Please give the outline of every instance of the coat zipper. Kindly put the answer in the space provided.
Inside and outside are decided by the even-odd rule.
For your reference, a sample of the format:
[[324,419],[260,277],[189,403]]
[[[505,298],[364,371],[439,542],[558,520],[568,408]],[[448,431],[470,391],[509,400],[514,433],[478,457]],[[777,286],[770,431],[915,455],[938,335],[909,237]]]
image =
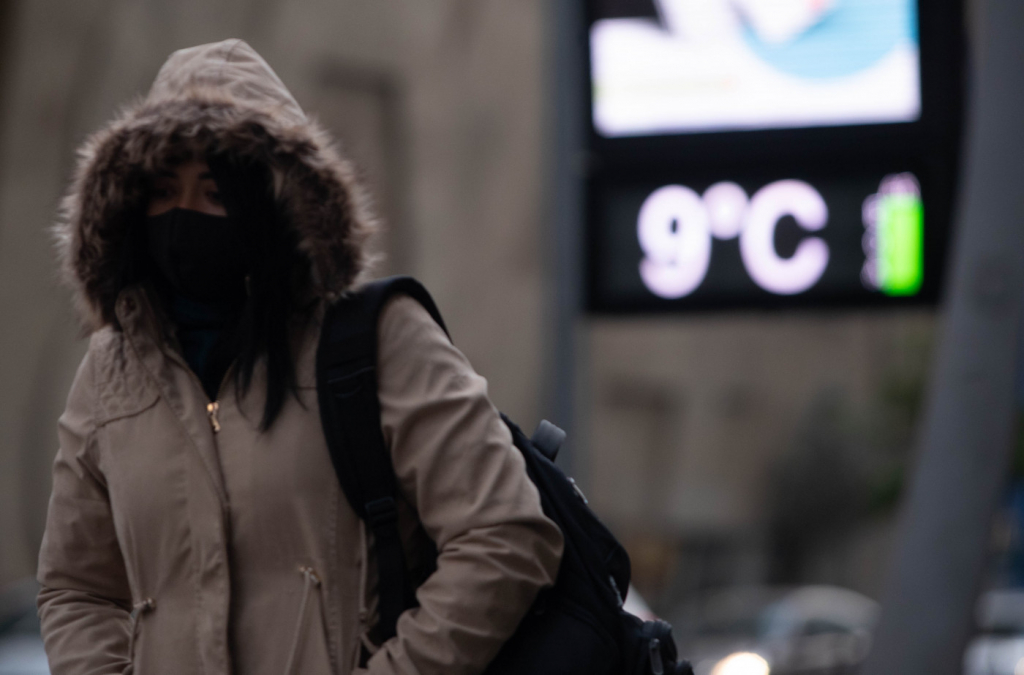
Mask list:
[[[234,364],[232,364],[222,379],[218,388],[218,400],[210,401],[206,404],[206,410],[210,425],[214,434],[220,432],[221,428],[218,416],[219,410],[219,395],[224,386],[227,381]],[[165,353],[172,359],[178,362],[181,367],[185,369],[189,376],[198,386],[202,391],[202,384],[197,375],[193,372],[179,352],[172,350]],[[203,398],[207,398],[204,394]]]
[[[218,388],[218,399],[207,403],[206,410],[213,433],[216,434],[222,429],[218,418],[219,408],[219,395],[225,384],[231,371],[235,364],[233,362],[225,374]],[[168,350],[160,349],[171,359],[177,361],[180,366],[184,368],[191,378],[199,387],[202,391],[202,384],[198,377],[192,370],[179,351],[172,348]]]
[[214,401],[207,404],[206,409],[212,429],[215,434],[222,430],[218,419],[219,405],[219,401]]
[[[211,428],[214,434],[220,432],[221,428],[218,415],[219,413],[219,397],[218,400],[210,401],[206,404],[206,411]],[[173,351],[168,353],[169,357],[178,362],[181,367],[185,369],[191,379],[202,391],[202,384],[198,377],[179,354]],[[230,367],[218,387],[218,396],[228,378],[230,371]],[[204,394],[203,398],[207,398]]]
[[[207,403],[206,408],[213,433],[216,434],[221,431],[221,426],[218,415],[220,406],[219,403],[219,396],[225,385],[232,369],[230,367],[222,379],[218,389],[218,399],[212,401]],[[197,382],[199,378],[193,374]]]

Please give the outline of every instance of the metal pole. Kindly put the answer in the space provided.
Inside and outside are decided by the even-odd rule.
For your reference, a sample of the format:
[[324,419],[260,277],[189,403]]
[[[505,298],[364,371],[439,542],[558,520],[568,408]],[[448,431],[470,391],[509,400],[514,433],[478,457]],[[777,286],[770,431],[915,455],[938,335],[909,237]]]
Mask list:
[[567,473],[579,468],[574,460],[574,450],[579,448],[579,427],[576,423],[574,388],[577,364],[581,361],[578,351],[577,322],[582,305],[581,272],[583,181],[584,112],[581,108],[583,71],[581,37],[584,26],[583,0],[554,0],[550,6],[549,57],[553,67],[553,76],[549,81],[548,95],[552,138],[549,176],[552,193],[551,251],[548,257],[549,281],[548,318],[547,404],[543,412],[554,423],[569,432],[567,444],[559,456],[559,463]]
[[971,82],[967,152],[951,278],[942,325],[942,337],[923,425],[918,464],[910,486],[874,648],[865,669],[866,675],[950,675],[961,672],[964,649],[973,629],[973,610],[988,556],[991,521],[1005,483],[1010,462],[1014,406],[1014,387],[1024,296],[1024,14],[1021,0],[983,0],[980,57]]

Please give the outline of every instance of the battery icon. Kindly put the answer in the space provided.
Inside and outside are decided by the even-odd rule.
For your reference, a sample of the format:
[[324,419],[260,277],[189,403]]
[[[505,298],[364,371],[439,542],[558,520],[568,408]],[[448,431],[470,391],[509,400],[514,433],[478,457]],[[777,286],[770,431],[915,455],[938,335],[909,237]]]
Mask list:
[[923,208],[919,184],[911,172],[886,176],[881,182],[878,193],[867,197],[863,206],[865,264],[862,273],[862,280],[867,287],[890,296],[911,296],[917,294],[922,286],[924,250]]

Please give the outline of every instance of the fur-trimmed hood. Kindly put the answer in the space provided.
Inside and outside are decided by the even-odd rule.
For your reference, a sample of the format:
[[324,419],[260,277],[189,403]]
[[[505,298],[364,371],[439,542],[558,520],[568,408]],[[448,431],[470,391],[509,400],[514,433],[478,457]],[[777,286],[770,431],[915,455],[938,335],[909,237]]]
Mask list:
[[115,322],[114,311],[128,228],[137,225],[144,205],[146,177],[182,158],[213,149],[264,162],[272,170],[275,197],[282,212],[297,233],[300,249],[309,258],[312,274],[310,289],[319,297],[330,298],[350,288],[367,265],[366,240],[374,225],[351,165],[336,153],[326,133],[306,115],[270,66],[244,41],[235,39],[180,50],[171,55],[159,72],[149,94],[87,140],[80,149],[77,169],[54,228],[63,279],[73,290],[83,324],[90,331]]

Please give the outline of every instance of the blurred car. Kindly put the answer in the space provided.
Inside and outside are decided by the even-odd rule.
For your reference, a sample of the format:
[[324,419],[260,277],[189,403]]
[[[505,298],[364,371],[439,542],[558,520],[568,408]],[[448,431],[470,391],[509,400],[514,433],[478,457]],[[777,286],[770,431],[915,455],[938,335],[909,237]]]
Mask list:
[[40,634],[40,628],[35,602],[38,586],[34,580],[28,579],[0,588],[0,675],[49,675],[49,669]]
[[879,607],[876,602],[851,590],[830,586],[775,587],[755,586],[729,589],[711,594],[687,605],[671,617],[681,655],[693,662],[695,675],[759,675],[814,674],[845,675],[856,672],[870,651],[872,629],[878,617]]
[[970,641],[964,656],[964,675],[1024,675],[1024,589],[1001,589],[987,592],[980,596],[977,606],[977,622],[980,634]]

